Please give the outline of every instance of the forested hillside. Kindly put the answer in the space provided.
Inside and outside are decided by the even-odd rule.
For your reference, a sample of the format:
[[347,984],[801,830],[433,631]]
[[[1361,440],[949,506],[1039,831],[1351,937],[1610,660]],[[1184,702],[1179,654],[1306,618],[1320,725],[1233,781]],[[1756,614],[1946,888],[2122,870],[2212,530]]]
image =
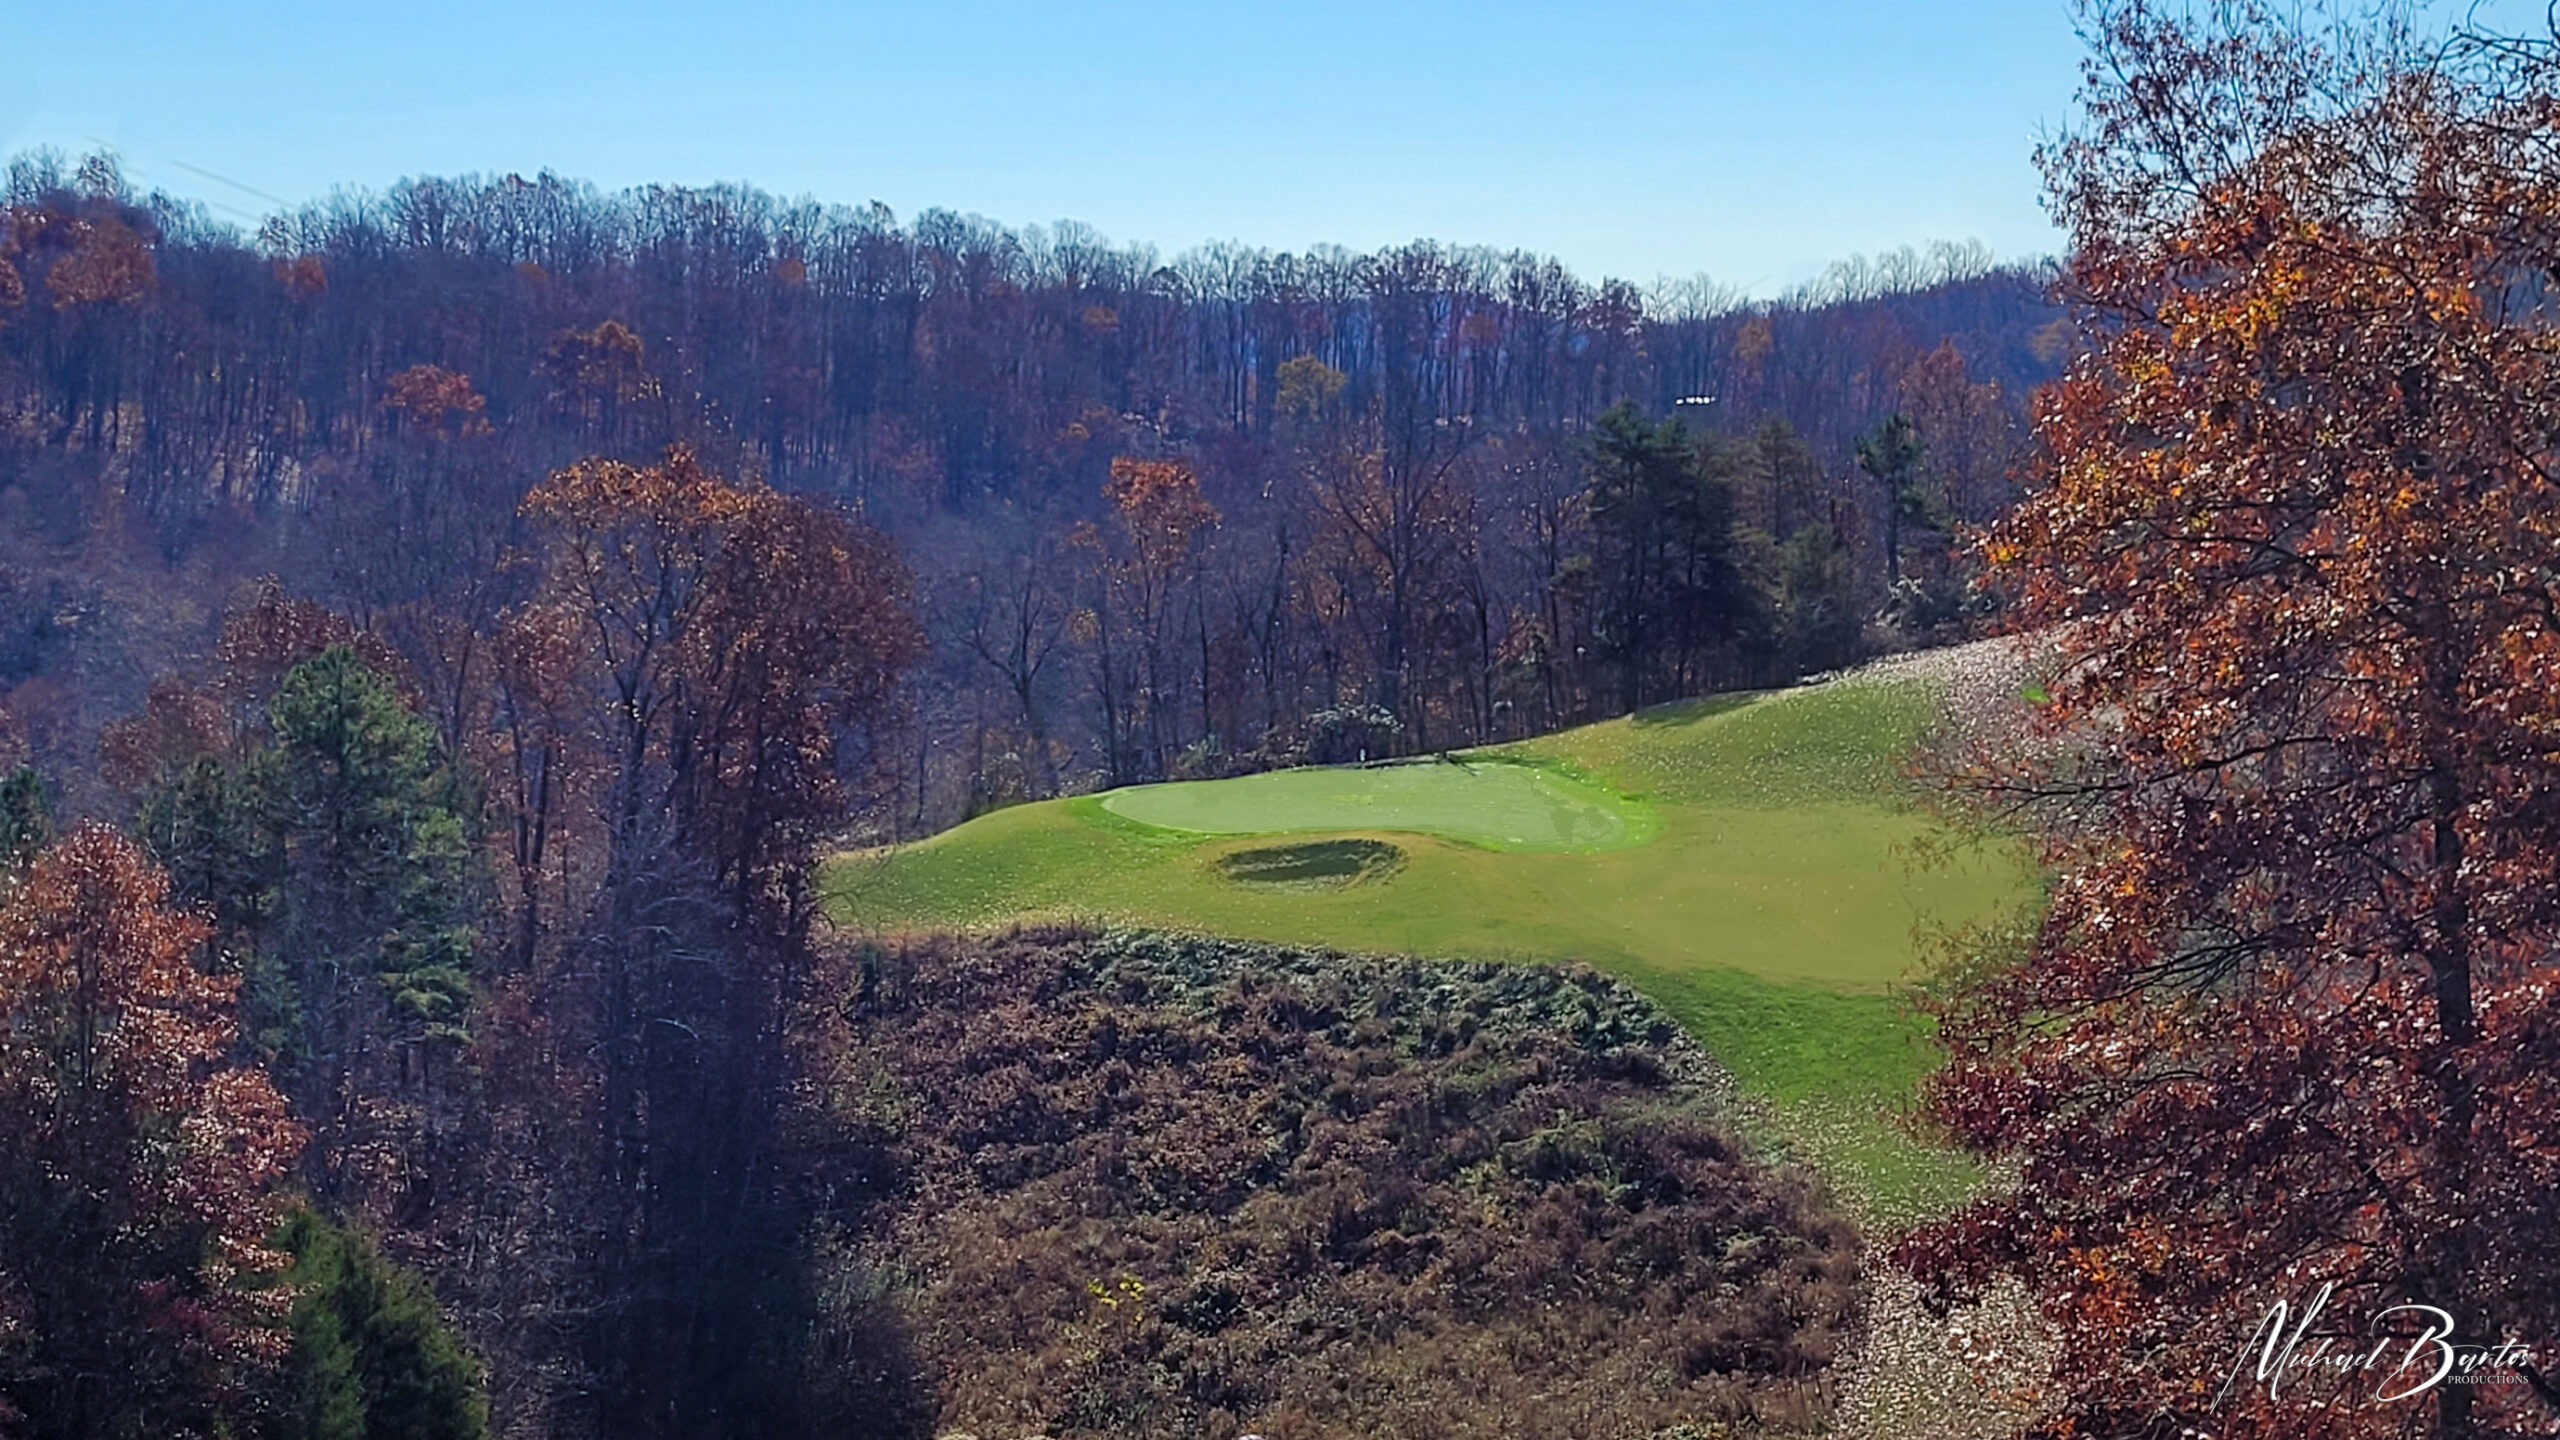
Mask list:
[[1727,1082],[1668,1017],[1619,983],[1581,968],[1428,963],[1179,937],[1048,929],[831,952],[823,968],[864,1000],[810,1020],[829,1117],[895,1161],[838,1192],[839,1203],[889,1195],[814,1252],[839,1405],[879,1414],[930,1375],[943,1431],[981,1435],[1338,1436],[1689,1437],[1822,1434],[1855,1318],[1859,1247],[1848,1225],[1797,1172],[1759,1164],[1733,1137]]
[[[1038,1431],[1358,1433],[1389,1405],[1424,1434],[1461,1403],[1501,1434],[1561,1425],[1645,1435],[1690,1418],[1819,1427],[1854,1304],[1855,1241],[1823,1198],[1734,1147],[1673,1021],[1606,983],[1227,950],[1122,952],[1075,934],[927,949],[935,975],[828,943],[812,865],[836,837],[914,834],[1008,801],[1133,781],[1450,748],[1838,665],[1876,645],[1958,633],[1984,618],[1955,536],[2004,498],[2023,388],[2053,359],[2039,279],[1955,249],[1853,267],[1774,305],[1578,281],[1549,260],[1419,245],[1374,255],[1116,250],[1082,233],[781,203],[751,190],[596,192],[561,181],[413,182],[275,218],[250,238],[124,183],[111,162],[15,161],[0,212],[0,1117],[0,1435],[918,1435],[940,1417]],[[982,1305],[942,1248],[1013,1230],[1051,1278],[1090,1265],[1100,1288]],[[1108,1260],[1073,1212],[1220,1251],[1236,1309],[1179,1246],[1131,1238]],[[1217,1102],[1272,1122],[1197,1159],[1243,1176],[1174,1175]],[[1505,1400],[1480,1379],[1526,1349],[1548,1355],[1539,1392]],[[1045,1058],[1118,1035],[1098,1092]],[[1628,1286],[1562,1304],[1598,1263]],[[883,1112],[881,1087],[947,1098]]]
[[852,509],[893,538],[913,572],[934,642],[885,814],[910,831],[1001,801],[1167,774],[1214,774],[1332,750],[1414,750],[1536,732],[1715,684],[1755,683],[1853,658],[1876,620],[1906,636],[1962,625],[1969,602],[1947,536],[2006,499],[2026,389],[2055,369],[2064,336],[2038,271],[1999,268],[1962,246],[1843,265],[1784,301],[1746,304],[1705,284],[1586,283],[1547,258],[1419,243],[1375,254],[1206,247],[1170,259],[1066,225],[1015,232],[977,218],[791,203],[749,189],[598,191],[557,177],[410,181],[272,217],[252,237],[123,181],[112,162],[32,155],[10,165],[0,237],[0,677],[9,728],[81,796],[98,729],[137,704],[154,663],[202,646],[237,582],[271,572],[429,662],[431,629],[480,623],[523,598],[492,562],[527,541],[515,502],[542,475],[589,454],[646,463],[681,441],[717,469]]
[[[1846,263],[1783,298],[1578,278],[1543,256],[1451,247],[1159,252],[1056,228],[661,185],[610,194],[558,177],[402,181],[228,227],[91,159],[23,154],[0,177],[0,1440],[1018,1440],[1185,1439],[2525,1440],[2560,1420],[2560,1006],[2560,12],[2515,35],[2478,10],[2085,0],[2078,117],[2035,151],[2067,259],[2006,268],[1961,245]],[[1754,159],[1811,175],[1829,229],[1767,201],[1775,237],[1920,225],[1910,194],[1807,163],[1836,130],[1860,166],[1955,179],[1936,139],[1875,133],[2006,65],[2015,18],[1944,10],[1865,22],[1883,64],[1793,44],[1854,84],[1687,129],[1626,103],[1533,139],[1607,180]],[[632,131],[632,96],[710,131],[764,111],[700,103],[695,26],[651,69],[634,16],[597,10],[482,99],[547,145],[570,64],[616,87],[591,124]],[[1355,177],[1399,126],[1520,139],[1440,108],[1520,93],[1433,49],[1452,87],[1257,148],[1222,174]],[[934,95],[933,134],[842,119],[752,130],[808,146],[968,131],[995,146],[1097,66],[1020,69],[936,11],[914,56],[1019,79],[1020,112]],[[386,44],[341,49],[366,124],[413,128],[475,77]],[[122,38],[26,47],[92,96],[185,94]],[[1458,204],[1470,182],[1568,211],[1556,170],[1427,177],[1413,164],[1358,205]],[[1597,36],[1477,17],[1523,75],[1618,58]],[[279,32],[230,54],[307,120],[318,67]],[[1201,114],[1111,91],[1148,143]],[[762,16],[750,76],[801,32]]]

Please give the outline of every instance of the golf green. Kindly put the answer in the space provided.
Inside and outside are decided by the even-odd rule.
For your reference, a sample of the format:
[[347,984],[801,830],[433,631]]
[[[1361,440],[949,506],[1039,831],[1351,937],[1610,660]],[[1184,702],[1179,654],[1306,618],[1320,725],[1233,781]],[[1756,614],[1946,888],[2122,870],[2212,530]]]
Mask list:
[[1654,832],[1649,811],[1639,803],[1554,769],[1513,762],[1426,759],[1386,765],[1306,768],[1214,781],[1149,785],[1108,792],[1099,803],[1113,815],[1160,829],[1204,835],[1280,834],[1305,832],[1386,831],[1428,834],[1498,849],[1558,852],[1594,851],[1641,843]]
[[[1919,683],[1844,683],[1673,706],[1448,760],[1362,768],[1306,768],[1221,780],[1153,785],[1000,809],[921,842],[841,855],[821,868],[820,883],[840,924],[889,931],[1002,923],[1036,916],[1187,928],[1247,938],[1421,955],[1589,960],[1640,980],[1718,970],[1879,998],[1923,961],[1923,935],[1992,921],[2033,895],[2015,843],[1955,848],[1933,817],[1912,805],[1897,762],[1930,723],[1935,698]],[[1373,846],[1278,853],[1269,836],[1301,849],[1321,836],[1374,840]]]
[[1942,1202],[1971,1181],[1969,1168],[1894,1131],[1891,1117],[1940,1054],[1893,991],[1927,962],[1932,936],[2012,921],[2039,895],[2025,849],[2012,839],[1966,844],[1913,801],[1900,762],[1929,727],[1938,699],[1927,682],[1862,680],[1684,703],[1446,760],[1354,769],[1310,768],[1223,780],[1156,785],[1003,808],[921,842],[838,855],[818,877],[837,923],[884,933],[1068,917],[1372,952],[1525,960],[1584,960],[1628,977],[1690,1027],[1751,1093],[1785,1110],[1788,1143],[1829,1158],[1854,1186],[1910,1209]]

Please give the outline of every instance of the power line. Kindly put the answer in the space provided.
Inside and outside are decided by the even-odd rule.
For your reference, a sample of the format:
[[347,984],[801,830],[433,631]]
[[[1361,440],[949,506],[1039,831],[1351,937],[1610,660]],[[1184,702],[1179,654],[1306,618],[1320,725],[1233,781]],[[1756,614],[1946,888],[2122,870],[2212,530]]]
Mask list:
[[230,187],[280,207],[291,208],[294,202],[185,162],[172,159],[167,162],[174,167]]

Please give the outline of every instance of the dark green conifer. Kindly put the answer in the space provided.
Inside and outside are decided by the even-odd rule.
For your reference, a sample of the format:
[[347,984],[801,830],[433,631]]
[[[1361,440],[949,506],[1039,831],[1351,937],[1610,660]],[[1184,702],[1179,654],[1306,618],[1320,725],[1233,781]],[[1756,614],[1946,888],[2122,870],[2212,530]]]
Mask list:
[[293,1347],[276,1407],[265,1429],[265,1440],[485,1440],[487,1408],[480,1365],[440,1313],[431,1292],[417,1276],[392,1264],[366,1235],[304,1210],[289,1222],[282,1240],[296,1260],[289,1280],[300,1288],[292,1315]]

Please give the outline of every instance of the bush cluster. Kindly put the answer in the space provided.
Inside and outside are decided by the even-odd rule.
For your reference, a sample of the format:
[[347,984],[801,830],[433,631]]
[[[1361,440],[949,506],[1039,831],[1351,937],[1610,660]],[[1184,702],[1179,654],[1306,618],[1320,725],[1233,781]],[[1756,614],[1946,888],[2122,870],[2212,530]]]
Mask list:
[[[831,1261],[843,1272],[821,1289],[892,1307],[937,1402],[939,1429],[983,1436],[1120,1436],[1651,1436],[1684,1424],[1759,1434],[1814,1430],[1830,1408],[1827,1371],[1854,1316],[1858,1259],[1853,1233],[1799,1177],[1741,1153],[1718,1117],[1722,1077],[1672,1022],[1620,982],[1588,970],[1369,959],[1191,937],[1041,929],[839,952],[844,1004],[821,1017],[831,1122],[897,1156],[897,1190]],[[870,1311],[836,1323],[877,1327]]]

